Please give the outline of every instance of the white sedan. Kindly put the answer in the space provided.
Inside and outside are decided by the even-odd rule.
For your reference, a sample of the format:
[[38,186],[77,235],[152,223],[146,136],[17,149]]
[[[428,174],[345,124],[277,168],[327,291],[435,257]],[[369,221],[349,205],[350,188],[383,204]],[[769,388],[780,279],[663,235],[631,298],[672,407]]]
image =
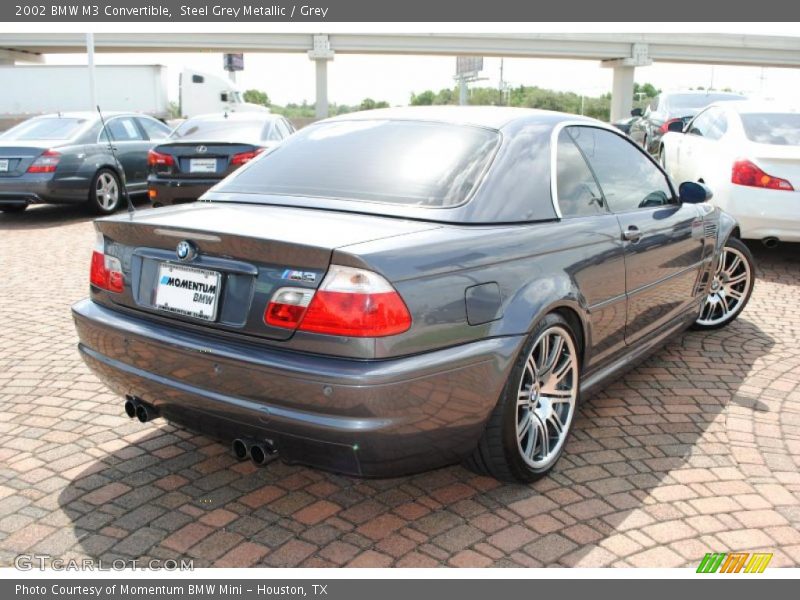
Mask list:
[[781,242],[800,242],[800,112],[767,104],[756,104],[748,102],[725,102],[711,105],[697,115],[680,131],[677,123],[662,139],[658,155],[662,165],[674,181],[699,181],[710,187],[714,195],[711,202],[736,218],[740,226],[740,236],[745,239],[760,239],[770,248]]

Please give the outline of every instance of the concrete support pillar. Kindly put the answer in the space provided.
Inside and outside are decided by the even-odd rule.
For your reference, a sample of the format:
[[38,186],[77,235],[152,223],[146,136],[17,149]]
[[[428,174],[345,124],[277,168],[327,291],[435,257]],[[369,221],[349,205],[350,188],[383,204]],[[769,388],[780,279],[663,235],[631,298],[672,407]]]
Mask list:
[[613,73],[612,95],[610,109],[610,119],[612,122],[629,117],[633,106],[633,89],[634,83],[635,67],[631,66],[613,66]]
[[313,47],[308,53],[309,58],[315,62],[316,80],[315,116],[318,118],[327,118],[329,110],[327,82],[328,84],[327,71],[328,61],[333,60],[334,56],[334,52],[331,47],[328,35],[313,35]]
[[327,69],[328,59],[315,59],[316,79],[315,117],[320,118],[327,118],[329,111],[327,73]]
[[93,113],[97,108],[97,98],[96,79],[94,53],[94,33],[87,33],[86,36],[87,63],[88,71],[89,89],[90,109]]

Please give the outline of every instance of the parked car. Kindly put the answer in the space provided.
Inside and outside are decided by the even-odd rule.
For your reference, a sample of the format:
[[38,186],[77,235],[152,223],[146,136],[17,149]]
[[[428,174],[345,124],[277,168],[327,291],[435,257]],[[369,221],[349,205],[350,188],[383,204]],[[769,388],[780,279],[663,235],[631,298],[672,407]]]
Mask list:
[[725,102],[708,107],[691,120],[684,130],[676,125],[662,139],[660,153],[664,167],[675,180],[701,181],[710,186],[714,193],[712,203],[735,217],[738,222],[742,239],[761,239],[767,247],[773,247],[781,241],[800,242],[800,111],[771,103]]
[[611,125],[615,127],[621,131],[626,134],[630,133],[631,126],[633,122],[637,120],[641,115],[641,109],[635,109],[632,112],[632,116],[627,118],[618,120],[611,123]]
[[144,422],[158,416],[230,441],[236,456],[262,465],[273,457],[360,476],[397,475],[465,460],[473,469],[506,480],[532,481],[548,472],[562,453],[580,400],[685,327],[708,329],[725,326],[741,314],[752,291],[755,273],[749,249],[733,236],[735,219],[705,203],[710,191],[692,181],[676,188],[651,157],[617,130],[594,119],[545,111],[492,107],[419,107],[354,113],[314,123],[230,176],[194,204],[98,220],[89,298],[72,307],[83,358],[104,382],[125,398],[125,412]]
[[169,127],[149,116],[131,113],[110,113],[105,115],[107,125],[105,130],[97,113],[73,112],[46,115],[29,119],[0,135],[0,212],[21,212],[31,204],[85,203],[98,214],[111,214],[124,202],[123,175],[131,196],[146,193],[147,153],[153,145],[168,135]]
[[686,122],[709,104],[716,102],[732,101],[746,99],[742,95],[730,93],[705,91],[696,91],[663,93],[652,100],[643,113],[638,108],[631,112],[632,116],[637,117],[629,126],[629,136],[654,156],[658,152],[660,138],[667,132],[670,123],[680,121]]
[[294,127],[284,117],[266,112],[244,112],[203,115],[184,121],[170,134],[169,138],[149,152],[148,161],[150,172],[148,179],[148,193],[154,207],[195,201],[206,191],[225,177],[266,150],[274,147],[294,132]]

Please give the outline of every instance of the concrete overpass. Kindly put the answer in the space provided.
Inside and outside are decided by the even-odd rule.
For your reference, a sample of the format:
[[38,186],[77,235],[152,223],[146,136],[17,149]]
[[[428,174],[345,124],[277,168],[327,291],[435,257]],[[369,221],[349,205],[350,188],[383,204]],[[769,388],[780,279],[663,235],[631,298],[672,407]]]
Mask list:
[[[587,33],[487,34],[382,34],[218,33],[99,33],[94,36],[95,52],[305,52],[316,64],[316,103],[318,116],[327,116],[327,63],[338,54],[379,54],[466,55],[599,60],[603,66],[613,69],[611,120],[625,118],[632,107],[632,91],[636,66],[648,66],[654,61],[709,64],[778,67],[800,67],[800,37],[755,35],[646,33],[640,34]],[[86,36],[78,33],[0,33],[0,63],[12,64],[16,61],[39,62],[45,53],[86,53]]]

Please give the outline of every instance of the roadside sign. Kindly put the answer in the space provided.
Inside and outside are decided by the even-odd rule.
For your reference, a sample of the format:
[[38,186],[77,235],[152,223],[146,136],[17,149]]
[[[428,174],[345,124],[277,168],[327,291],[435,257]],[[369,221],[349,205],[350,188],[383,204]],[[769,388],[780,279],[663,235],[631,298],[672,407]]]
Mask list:
[[229,72],[238,71],[242,71],[244,68],[244,62],[243,53],[225,53],[224,56],[224,69]]

